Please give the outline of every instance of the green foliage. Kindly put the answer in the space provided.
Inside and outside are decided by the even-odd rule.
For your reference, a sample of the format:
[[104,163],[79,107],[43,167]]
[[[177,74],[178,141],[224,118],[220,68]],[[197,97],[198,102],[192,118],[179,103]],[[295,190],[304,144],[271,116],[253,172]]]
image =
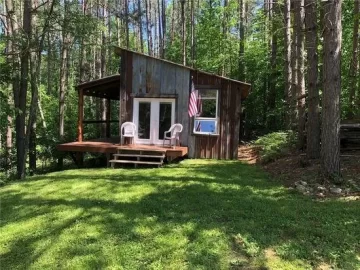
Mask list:
[[275,160],[289,153],[290,150],[295,148],[296,140],[295,132],[290,131],[285,132],[276,132],[270,133],[261,137],[254,142],[254,145],[261,147],[260,154],[260,158],[262,162],[267,163]]
[[11,70],[9,65],[6,61],[6,58],[4,53],[5,51],[5,37],[0,33],[0,76],[0,95],[3,94],[3,86],[10,81]]
[[25,268],[40,269],[58,268],[87,269],[91,268],[104,269],[229,269],[237,265],[241,269],[312,269],[324,263],[336,269],[359,269],[360,229],[357,221],[360,214],[360,201],[328,200],[319,202],[290,192],[275,181],[269,181],[268,176],[257,167],[230,161],[187,160],[179,164],[153,169],[96,169],[71,170],[33,177],[26,182],[16,182],[0,188],[2,228],[0,242],[0,262],[3,269],[21,269]]

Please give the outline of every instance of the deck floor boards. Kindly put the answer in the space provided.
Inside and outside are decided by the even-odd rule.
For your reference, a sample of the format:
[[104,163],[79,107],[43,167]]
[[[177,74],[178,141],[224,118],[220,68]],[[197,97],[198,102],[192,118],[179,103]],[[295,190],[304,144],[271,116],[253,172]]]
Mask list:
[[180,157],[187,155],[188,151],[187,147],[180,146],[174,147],[164,147],[157,145],[141,145],[135,144],[121,145],[119,144],[120,140],[119,138],[110,138],[108,139],[102,139],[92,140],[80,142],[73,142],[65,143],[57,145],[57,150],[65,152],[78,152],[101,153],[107,153],[112,154],[117,153],[118,150],[129,150],[140,151],[142,150],[147,151],[160,152],[164,152],[167,157],[175,158]]

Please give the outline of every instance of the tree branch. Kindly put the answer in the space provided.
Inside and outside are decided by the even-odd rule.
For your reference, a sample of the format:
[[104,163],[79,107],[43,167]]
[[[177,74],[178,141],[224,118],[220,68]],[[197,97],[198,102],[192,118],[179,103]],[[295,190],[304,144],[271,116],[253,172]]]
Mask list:
[[35,12],[41,7],[47,4],[49,1],[46,1],[44,2],[32,10],[34,12]]

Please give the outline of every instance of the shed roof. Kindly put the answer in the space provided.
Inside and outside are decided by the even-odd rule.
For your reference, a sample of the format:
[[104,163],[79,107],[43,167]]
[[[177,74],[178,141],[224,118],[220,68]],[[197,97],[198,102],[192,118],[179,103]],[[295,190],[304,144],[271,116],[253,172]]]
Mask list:
[[[89,96],[93,96],[103,98],[107,98],[117,100],[120,98],[119,86],[120,88],[120,74],[118,74],[94,80],[76,85],[76,90],[83,89],[84,95]],[[218,78],[229,82],[234,83],[239,85],[242,92],[242,98],[247,98],[251,85],[247,83],[215,74],[207,72],[173,62],[163,59],[158,58],[141,53],[119,47],[115,47],[115,53],[120,56],[123,51],[128,52],[150,58],[167,63],[191,70],[195,72],[204,74]]]
[[148,55],[138,52],[132,50],[114,46],[115,53],[120,56],[122,51],[126,51],[135,54],[154,59],[167,63],[174,65],[191,70],[196,72],[205,74],[219,78],[228,81],[239,84],[246,87],[248,93],[251,87],[251,84],[237,80],[222,76],[217,74],[204,71],[200,70],[187,66],[177,63],[164,59],[163,59]]

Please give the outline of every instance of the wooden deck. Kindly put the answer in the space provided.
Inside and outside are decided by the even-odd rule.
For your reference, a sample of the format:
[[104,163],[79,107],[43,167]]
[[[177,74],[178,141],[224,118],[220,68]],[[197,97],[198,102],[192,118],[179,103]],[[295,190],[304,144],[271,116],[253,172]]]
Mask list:
[[151,151],[160,151],[164,152],[166,156],[172,159],[180,157],[184,157],[188,152],[188,147],[180,147],[178,146],[174,148],[158,146],[159,145],[134,145],[136,144],[121,145],[119,144],[120,140],[119,138],[111,138],[109,139],[102,139],[92,140],[80,142],[73,142],[57,145],[57,150],[65,152],[81,152],[113,154],[118,152],[118,150],[133,150],[138,151],[142,150]]

